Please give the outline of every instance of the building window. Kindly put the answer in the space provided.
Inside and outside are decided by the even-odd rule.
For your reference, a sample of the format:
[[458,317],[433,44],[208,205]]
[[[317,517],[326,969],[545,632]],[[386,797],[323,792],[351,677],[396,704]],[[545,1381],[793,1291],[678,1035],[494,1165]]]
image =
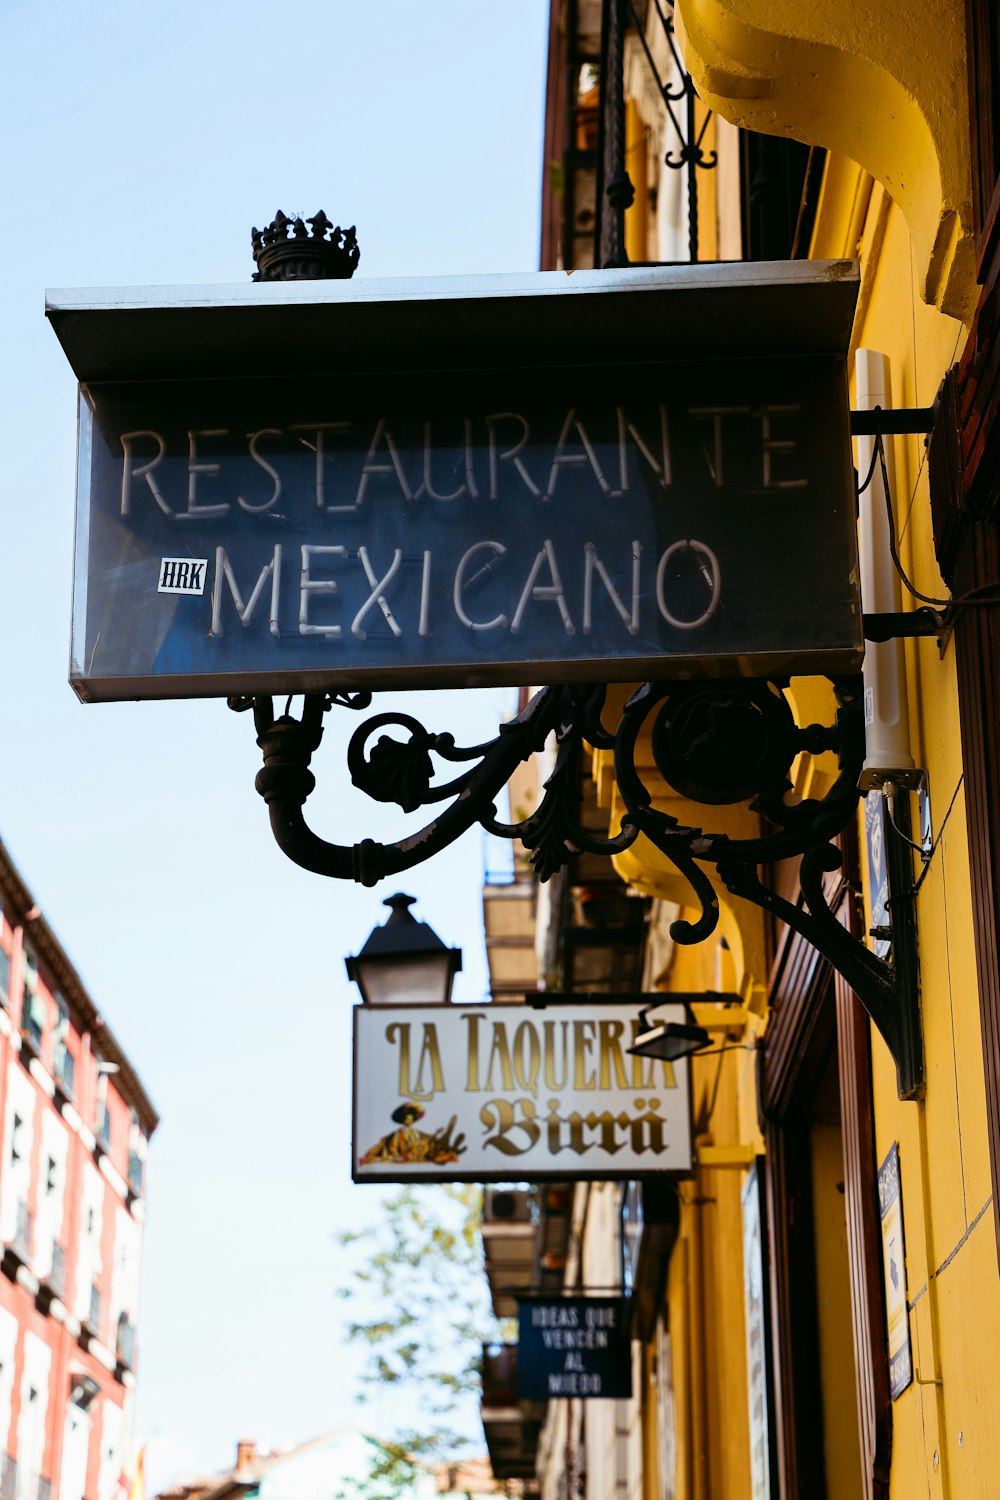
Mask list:
[[24,996],[21,1025],[22,1036],[31,1043],[36,1050],[40,1050],[44,1031],[44,1006],[39,996],[34,994]]
[[107,1102],[108,1080],[104,1065],[99,1060],[96,1095],[95,1133],[98,1143],[106,1152],[109,1148],[110,1144],[110,1113]]
[[103,1316],[103,1301],[101,1292],[96,1285],[92,1285],[88,1321],[90,1327],[96,1335],[100,1338],[102,1328]]
[[10,956],[6,951],[0,946],[0,1004],[6,1007],[9,1003]]
[[39,981],[37,960],[31,950],[24,948],[24,971],[22,987],[22,1001],[20,1030],[22,1037],[30,1043],[36,1051],[40,1050],[44,1031],[45,1017],[45,1006],[37,990]]
[[75,1059],[64,1043],[57,1047],[54,1062],[55,1076],[66,1095],[72,1097],[74,1092],[75,1078]]
[[70,1031],[70,1014],[69,1007],[63,996],[57,992],[55,998],[57,1016],[54,1037],[54,1050],[53,1065],[55,1078],[68,1096],[73,1096],[75,1076],[75,1060],[67,1045]]
[[147,1140],[137,1113],[134,1109],[130,1113],[128,1176],[128,1184],[131,1191],[135,1196],[142,1196],[144,1189],[144,1176],[147,1145]]

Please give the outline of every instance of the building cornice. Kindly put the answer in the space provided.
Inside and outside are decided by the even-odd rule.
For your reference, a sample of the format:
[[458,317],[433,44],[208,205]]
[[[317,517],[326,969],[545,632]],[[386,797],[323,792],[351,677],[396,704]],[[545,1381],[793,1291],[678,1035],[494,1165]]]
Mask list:
[[0,891],[22,926],[33,950],[44,965],[70,1008],[71,1017],[80,1030],[91,1034],[94,1049],[101,1058],[116,1065],[115,1086],[129,1105],[134,1108],[147,1135],[151,1135],[159,1122],[159,1115],[122,1047],[94,1003],[82,980],[17,869],[4,843],[0,839]]

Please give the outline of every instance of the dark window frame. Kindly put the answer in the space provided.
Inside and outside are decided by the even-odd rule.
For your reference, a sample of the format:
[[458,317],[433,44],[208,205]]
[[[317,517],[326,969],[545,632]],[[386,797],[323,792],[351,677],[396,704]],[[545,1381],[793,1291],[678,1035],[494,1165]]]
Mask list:
[[995,0],[966,0],[966,23],[970,118],[971,158],[974,220],[979,278],[985,284],[989,279],[1000,243],[1000,9]]

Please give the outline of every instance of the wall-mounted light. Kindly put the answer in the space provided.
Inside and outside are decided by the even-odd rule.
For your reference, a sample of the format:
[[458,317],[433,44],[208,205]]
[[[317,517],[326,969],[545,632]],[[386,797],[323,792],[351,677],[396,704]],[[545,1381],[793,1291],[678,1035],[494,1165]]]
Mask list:
[[462,968],[462,949],[449,949],[428,924],[417,921],[408,910],[416,898],[398,892],[383,903],[391,909],[386,923],[374,929],[358,955],[345,960],[348,977],[358,985],[364,1002],[371,1005],[412,1004],[440,1004],[449,1002],[455,976]]
[[694,1054],[709,1046],[711,1037],[705,1028],[697,1024],[690,1006],[685,1006],[686,1022],[672,1022],[656,1023],[648,1019],[650,1012],[669,1001],[670,997],[665,995],[662,1000],[639,1011],[640,1031],[633,1044],[626,1049],[629,1054],[673,1062]]

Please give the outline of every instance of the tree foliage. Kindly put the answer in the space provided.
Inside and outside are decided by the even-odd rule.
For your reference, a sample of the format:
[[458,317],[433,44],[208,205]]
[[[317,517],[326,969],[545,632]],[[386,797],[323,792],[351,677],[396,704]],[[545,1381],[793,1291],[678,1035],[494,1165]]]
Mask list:
[[411,1458],[435,1461],[483,1445],[469,1436],[479,1390],[482,1345],[497,1339],[503,1331],[492,1312],[484,1273],[480,1232],[483,1193],[478,1186],[456,1183],[433,1187],[405,1185],[385,1201],[379,1224],[359,1231],[345,1231],[338,1236],[342,1245],[360,1251],[351,1280],[339,1293],[346,1300],[364,1308],[367,1316],[347,1323],[348,1339],[368,1350],[362,1373],[362,1399],[393,1386],[401,1393],[400,1410],[413,1407],[409,1397],[419,1399],[420,1425],[402,1426],[392,1435],[381,1480],[386,1494],[402,1494],[407,1479],[406,1466]]

